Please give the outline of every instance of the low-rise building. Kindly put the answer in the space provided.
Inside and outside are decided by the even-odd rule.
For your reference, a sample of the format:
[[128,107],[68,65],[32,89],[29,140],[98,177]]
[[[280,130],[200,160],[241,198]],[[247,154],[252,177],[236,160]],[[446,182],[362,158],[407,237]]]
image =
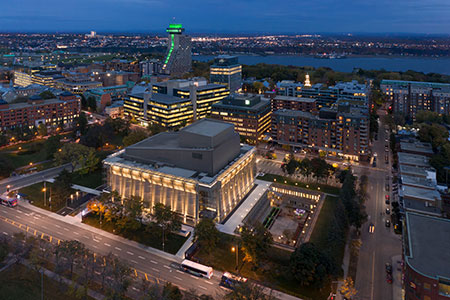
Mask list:
[[110,189],[117,192],[125,199],[134,196],[140,197],[143,201],[145,209],[151,210],[155,204],[160,203],[170,206],[173,211],[179,213],[185,223],[196,224],[201,216],[208,216],[214,218],[219,222],[224,220],[253,187],[255,172],[255,157],[254,148],[247,145],[240,145],[239,135],[235,132],[232,124],[210,119],[202,119],[176,132],[166,132],[155,135],[110,156],[104,160],[105,171],[107,175],[107,183]]
[[269,131],[271,124],[271,109],[270,100],[259,95],[244,95],[234,94],[217,103],[213,104],[212,109],[211,117],[217,119],[234,124],[236,131],[240,134],[241,138],[252,144],[256,143],[263,138],[264,134]]
[[62,90],[72,92],[70,93],[78,94],[82,94],[89,90],[101,87],[102,83],[101,82],[91,81],[72,80],[66,79],[61,79],[56,81],[56,87]]
[[414,213],[406,212],[405,223],[403,234],[403,239],[404,277],[403,281],[405,294],[405,300],[446,300],[450,298],[450,225],[450,220]]
[[57,98],[44,100],[38,96],[34,96],[30,97],[29,101],[25,103],[8,104],[8,103],[0,99],[0,130],[5,130],[24,127],[37,127],[41,124],[48,126],[58,126],[63,123],[66,126],[70,126],[79,115],[81,107],[79,98],[71,93],[63,92]]
[[105,110],[105,114],[113,119],[118,118],[123,118],[124,116],[124,101],[115,101],[110,105],[105,107],[104,112]]
[[432,149],[432,145],[429,143],[420,142],[416,139],[404,139],[400,141],[400,151],[404,153],[408,153],[413,154],[422,155],[426,156],[431,157],[434,153]]

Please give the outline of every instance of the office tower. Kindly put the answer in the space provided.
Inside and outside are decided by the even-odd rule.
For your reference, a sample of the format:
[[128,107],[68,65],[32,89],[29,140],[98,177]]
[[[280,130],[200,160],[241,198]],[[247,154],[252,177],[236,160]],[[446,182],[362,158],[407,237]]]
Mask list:
[[131,93],[125,100],[124,107],[125,115],[139,122],[144,125],[152,124],[157,124],[170,129],[181,127],[194,121],[200,119],[207,117],[211,112],[211,108],[213,104],[218,102],[229,95],[228,89],[224,85],[208,84],[204,78],[193,78],[188,80],[171,80],[164,82],[155,83],[147,88],[147,91],[140,91],[136,93]]
[[160,61],[156,59],[149,59],[151,60],[142,61],[139,63],[140,71],[141,76],[149,76],[158,74],[161,72],[161,68],[162,66]]
[[221,56],[216,57],[214,63],[210,68],[210,82],[217,84],[223,84],[227,86],[231,92],[235,92],[241,88],[242,72],[242,66],[238,62],[238,56],[219,55]]
[[242,140],[251,144],[255,144],[264,137],[264,134],[270,129],[271,121],[271,104],[269,98],[264,98],[260,95],[244,95],[234,94],[217,103],[213,104],[212,109],[211,117],[217,119],[234,124],[236,130],[240,135]]
[[181,24],[169,24],[169,28],[167,28],[167,33],[169,34],[168,41],[168,47],[166,55],[161,70],[163,74],[167,74],[173,76],[180,76],[190,71],[192,62],[191,51],[192,46],[191,37],[183,34],[184,30]]
[[133,196],[141,197],[145,209],[151,211],[155,204],[160,203],[170,206],[172,210],[180,215],[184,223],[196,224],[202,215],[217,219],[219,223],[223,221],[252,188],[254,184],[255,160],[255,151],[253,147],[246,145],[240,145],[239,136],[235,131],[232,124],[210,119],[203,119],[176,132],[165,132],[155,135],[111,155],[103,162],[109,188],[118,192],[122,199],[128,199]]
[[414,121],[418,111],[425,110],[436,112],[440,114],[450,114],[450,84],[427,82],[404,81],[396,80],[382,80],[380,86],[382,91],[392,103],[392,108],[395,113],[403,114],[406,117]]

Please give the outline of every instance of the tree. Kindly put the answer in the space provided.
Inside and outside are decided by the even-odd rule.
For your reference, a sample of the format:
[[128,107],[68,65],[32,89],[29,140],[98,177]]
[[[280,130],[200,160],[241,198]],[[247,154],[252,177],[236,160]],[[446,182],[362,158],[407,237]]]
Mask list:
[[273,243],[273,239],[271,234],[261,223],[257,223],[255,227],[252,228],[247,225],[243,225],[241,233],[242,243],[242,249],[245,255],[244,261],[252,263],[254,267],[258,267],[266,257],[268,251]]
[[55,159],[57,164],[60,165],[68,163],[72,164],[72,171],[74,171],[77,165],[82,169],[86,169],[85,172],[89,172],[93,170],[98,166],[99,160],[95,154],[95,150],[84,145],[76,143],[69,143],[62,146],[61,151],[55,152]]
[[70,278],[72,278],[73,274],[73,269],[75,261],[79,259],[82,255],[83,254],[85,254],[85,246],[81,242],[74,240],[62,240],[55,248],[55,254],[64,257],[70,269]]
[[357,294],[357,292],[354,286],[354,283],[351,277],[349,277],[344,280],[344,284],[342,285],[340,289],[340,293],[347,299],[350,299]]
[[162,231],[162,242],[163,250],[164,252],[165,238],[165,231],[173,231],[181,229],[181,222],[180,217],[177,213],[172,211],[170,206],[167,206],[161,203],[156,203],[153,208],[153,217],[156,221],[156,222],[160,227]]
[[125,136],[128,135],[130,127],[130,122],[124,119],[119,118],[113,119],[109,117],[105,120],[104,126],[108,126],[112,128],[114,132],[115,135]]
[[14,168],[11,160],[4,154],[0,154],[0,177],[9,177],[12,171],[14,171]]
[[429,124],[422,123],[420,126],[418,137],[423,142],[427,142],[431,143],[434,149],[436,149],[444,144],[448,141],[449,133],[447,129],[443,126],[439,124],[434,123],[430,125]]
[[152,123],[148,125],[148,130],[150,131],[151,135],[155,135],[161,132],[165,132],[166,130],[166,128],[156,123]]
[[289,266],[291,275],[302,285],[305,286],[315,285],[317,287],[322,287],[323,283],[330,273],[332,269],[332,264],[327,256],[321,252],[322,251],[312,243],[307,242],[303,244],[294,251],[291,255]]
[[132,130],[128,135],[123,138],[123,143],[125,147],[135,144],[143,140],[148,137],[148,133],[144,130],[140,129],[135,129],[137,130]]
[[84,112],[80,112],[79,116],[77,117],[75,121],[76,123],[76,129],[83,135],[86,133],[87,129],[88,121],[85,113]]
[[283,163],[282,166],[283,171],[287,172],[290,175],[294,174],[299,167],[299,163],[292,154],[290,154],[288,159],[287,162]]
[[199,244],[201,248],[205,249],[208,254],[212,252],[216,246],[219,240],[219,232],[217,229],[213,220],[209,218],[202,218],[199,222],[195,227],[194,234],[194,240]]
[[109,272],[112,279],[106,281],[108,287],[107,291],[107,295],[112,299],[123,299],[127,290],[131,283],[130,274],[131,276],[131,270],[128,265],[127,265],[115,257],[109,257],[108,262],[108,266],[111,270]]
[[48,133],[46,125],[41,123],[41,124],[38,125],[38,134],[41,136],[47,136]]
[[311,170],[313,174],[317,181],[320,179],[324,178],[328,178],[330,175],[330,171],[332,170],[332,166],[325,161],[324,159],[320,158],[313,158],[310,162]]
[[89,96],[87,99],[87,105],[90,111],[95,112],[97,111],[97,104],[96,100],[93,96]]
[[52,189],[52,203],[54,203],[54,207],[59,207],[65,204],[71,193],[72,178],[72,174],[65,169],[63,169],[60,173],[55,179]]
[[57,97],[50,91],[47,90],[42,92],[38,95],[43,99],[53,99]]
[[276,298],[270,294],[268,296],[264,291],[264,287],[260,286],[247,282],[236,285],[234,289],[229,293],[225,295],[225,299],[234,300],[240,300],[244,299],[249,300],[275,300]]
[[308,179],[309,177],[313,172],[313,168],[311,162],[312,161],[307,158],[304,158],[299,164],[299,169],[301,174]]
[[45,151],[47,155],[48,160],[49,159],[53,158],[54,153],[58,151],[59,148],[60,150],[61,145],[61,141],[60,143],[61,136],[59,135],[53,135],[55,136],[51,136],[45,141],[44,146]]

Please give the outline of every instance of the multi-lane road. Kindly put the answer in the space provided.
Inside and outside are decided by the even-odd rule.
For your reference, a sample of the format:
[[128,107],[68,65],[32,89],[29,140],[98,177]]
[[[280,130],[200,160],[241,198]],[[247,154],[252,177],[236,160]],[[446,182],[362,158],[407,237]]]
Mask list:
[[7,235],[11,235],[17,232],[23,232],[27,231],[27,234],[41,236],[43,235],[52,237],[52,241],[63,240],[77,240],[81,242],[94,252],[99,254],[106,255],[110,253],[125,261],[143,277],[145,273],[150,280],[169,281],[177,285],[183,290],[190,290],[195,289],[200,294],[206,294],[216,296],[223,295],[225,291],[219,284],[221,273],[216,272],[210,280],[193,276],[179,270],[179,262],[182,260],[167,254],[157,255],[152,251],[145,248],[138,244],[99,230],[84,224],[71,224],[35,211],[22,204],[17,207],[12,208],[0,206],[0,234]]
[[[359,168],[355,168],[355,172],[359,174],[365,173],[369,178],[368,185],[368,192],[369,198],[366,202],[366,211],[369,217],[368,222],[362,226],[361,234],[362,246],[360,250],[359,257],[356,280],[356,288],[358,292],[356,299],[361,300],[400,300],[398,299],[393,299],[392,286],[386,280],[385,263],[391,262],[391,258],[395,255],[401,254],[401,235],[396,235],[393,231],[393,227],[385,227],[385,222],[390,216],[386,214],[386,208],[390,208],[390,205],[385,204],[385,195],[393,196],[386,189],[386,181],[392,188],[391,179],[391,155],[389,158],[389,163],[385,164],[385,145],[390,138],[385,132],[384,126],[381,123],[378,137],[372,146],[373,153],[377,153],[377,167],[364,169]],[[369,233],[368,228],[370,224],[374,224],[375,228],[374,233]],[[380,111],[379,114],[385,113]]]

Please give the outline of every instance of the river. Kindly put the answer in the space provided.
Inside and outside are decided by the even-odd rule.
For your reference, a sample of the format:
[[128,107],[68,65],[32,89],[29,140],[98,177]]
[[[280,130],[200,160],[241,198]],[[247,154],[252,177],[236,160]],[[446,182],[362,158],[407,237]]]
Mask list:
[[[355,68],[360,68],[368,70],[377,70],[384,69],[390,71],[405,71],[410,70],[427,73],[437,73],[450,75],[450,58],[436,58],[414,57],[409,58],[397,57],[350,57],[342,59],[321,59],[308,56],[280,55],[256,56],[258,55],[238,55],[240,64],[254,65],[259,63],[317,67],[329,67],[336,71],[347,72],[351,72]],[[214,58],[214,56],[204,55],[193,56],[193,60],[204,61],[208,61]]]

